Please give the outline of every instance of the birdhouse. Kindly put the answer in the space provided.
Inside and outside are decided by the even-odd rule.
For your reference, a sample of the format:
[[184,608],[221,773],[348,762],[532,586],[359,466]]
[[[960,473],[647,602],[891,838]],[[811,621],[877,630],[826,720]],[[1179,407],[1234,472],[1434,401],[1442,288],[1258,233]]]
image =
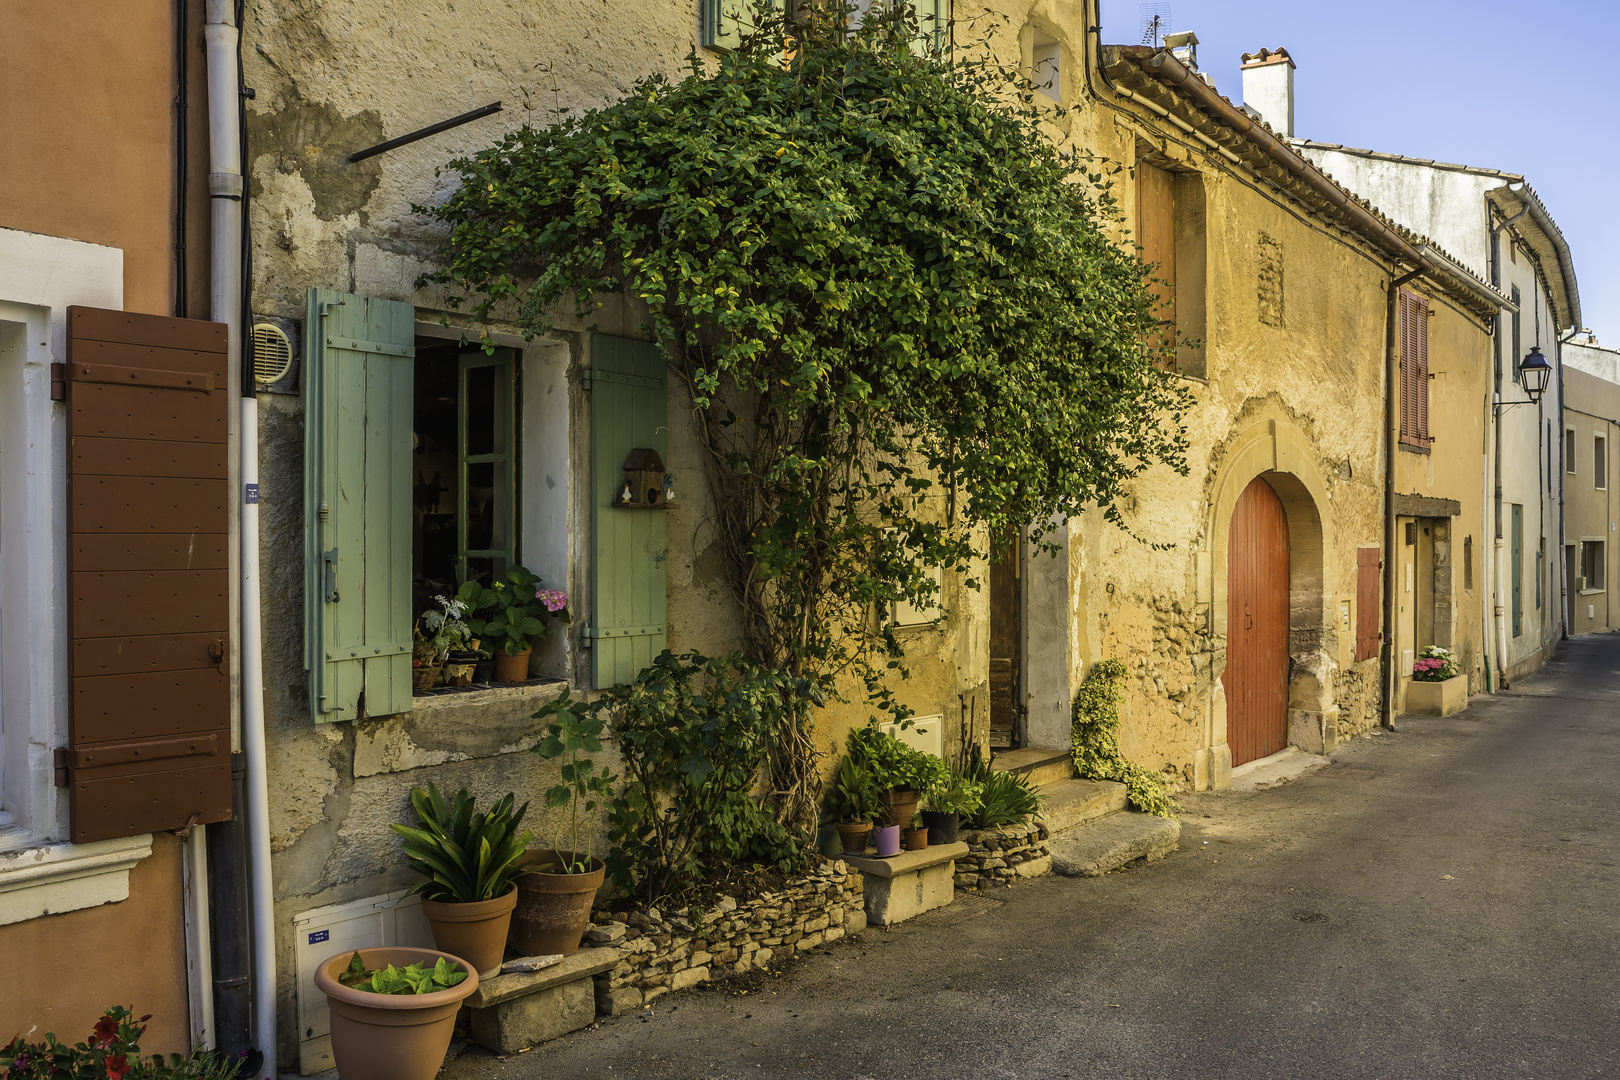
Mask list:
[[615,501],[614,506],[640,508],[664,508],[666,504],[665,495],[665,467],[658,453],[651,448],[634,448],[630,453],[624,465],[624,481],[618,497]]

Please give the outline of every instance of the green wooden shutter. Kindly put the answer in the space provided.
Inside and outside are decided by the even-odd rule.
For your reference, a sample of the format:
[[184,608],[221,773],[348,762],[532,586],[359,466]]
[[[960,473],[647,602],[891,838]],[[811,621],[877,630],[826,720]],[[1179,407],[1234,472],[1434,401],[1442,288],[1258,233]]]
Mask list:
[[913,51],[920,55],[929,55],[937,48],[942,48],[947,39],[948,23],[950,12],[950,0],[908,0],[915,11],[918,22],[918,30],[914,42]]
[[[740,45],[743,37],[754,30],[756,23],[754,11],[754,0],[702,0],[702,43],[705,48],[724,50],[735,49]],[[777,4],[773,0],[769,5],[771,10],[777,10]]]
[[613,504],[624,482],[624,464],[632,449],[653,448],[664,459],[667,453],[665,382],[666,362],[661,348],[653,343],[596,334],[591,338],[591,367],[585,381],[591,396],[592,447],[593,613],[585,632],[593,654],[594,685],[600,688],[631,680],[666,647],[666,512],[662,509],[615,508]]
[[310,674],[312,715],[316,723],[404,713],[411,708],[411,474],[414,344],[414,308],[409,304],[311,288],[308,293],[305,328],[305,406],[306,666]]

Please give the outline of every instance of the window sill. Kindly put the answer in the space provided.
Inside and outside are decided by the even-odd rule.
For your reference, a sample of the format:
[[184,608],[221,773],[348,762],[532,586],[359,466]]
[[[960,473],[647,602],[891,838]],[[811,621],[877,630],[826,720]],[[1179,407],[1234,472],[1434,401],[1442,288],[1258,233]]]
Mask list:
[[1400,442],[1397,447],[1400,451],[1428,456],[1432,453],[1431,448],[1426,445],[1417,445],[1405,442]]
[[486,759],[527,750],[538,741],[544,727],[532,717],[544,705],[559,696],[568,685],[565,680],[532,680],[522,683],[470,688],[449,688],[412,697],[412,712],[357,725],[353,772],[355,779],[468,760]]
[[538,704],[548,701],[559,693],[564,684],[564,680],[537,678],[518,683],[475,684],[463,687],[439,687],[431,690],[413,692],[412,713],[419,713],[442,708],[485,704],[520,699],[535,699]]
[[1579,595],[1583,596],[1602,595],[1608,590],[1601,588],[1584,588],[1579,590]]
[[[0,852],[0,925],[23,922],[50,914],[57,914],[119,902],[129,897],[128,871],[151,853],[151,835],[147,835],[82,844],[62,843],[35,843]],[[26,842],[28,835],[16,830],[5,830],[19,833],[18,839]],[[9,839],[0,834],[0,845]]]

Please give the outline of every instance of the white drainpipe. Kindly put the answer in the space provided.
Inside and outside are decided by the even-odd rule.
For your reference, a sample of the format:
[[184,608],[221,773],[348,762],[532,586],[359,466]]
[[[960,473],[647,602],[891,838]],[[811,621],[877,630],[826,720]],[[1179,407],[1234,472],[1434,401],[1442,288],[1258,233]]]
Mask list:
[[[241,497],[241,624],[239,636],[242,694],[242,748],[245,757],[248,798],[246,832],[249,847],[254,981],[254,1041],[264,1056],[263,1076],[277,1077],[277,979],[269,829],[260,622],[258,506],[245,497],[258,488],[257,405],[250,382],[245,382],[239,429]],[[229,364],[240,366],[242,353],[242,208],[243,180],[241,159],[239,37],[232,0],[207,0],[205,31],[210,124],[211,266],[211,318],[228,326]]]

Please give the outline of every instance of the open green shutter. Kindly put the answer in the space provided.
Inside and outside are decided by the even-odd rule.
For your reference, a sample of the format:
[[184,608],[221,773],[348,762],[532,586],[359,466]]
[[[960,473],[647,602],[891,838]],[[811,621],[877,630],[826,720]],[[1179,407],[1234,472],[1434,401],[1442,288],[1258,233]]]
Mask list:
[[667,454],[665,382],[666,361],[657,344],[597,334],[591,338],[591,366],[585,383],[591,395],[592,440],[593,614],[585,633],[593,654],[594,685],[599,688],[630,681],[666,647],[666,510],[617,508],[613,505],[624,483],[624,464],[634,448],[654,449],[662,459]]
[[316,723],[404,713],[411,708],[411,474],[414,344],[414,309],[410,304],[311,288],[308,293],[305,329],[306,449],[305,472],[306,570],[306,667],[310,672],[312,714]]
[[950,10],[950,0],[909,0],[918,20],[918,30],[914,42],[913,52],[922,55],[929,55],[946,43]]
[[[722,50],[736,49],[745,37],[756,29],[757,23],[754,0],[702,0],[702,45],[707,48]],[[768,5],[773,12],[778,7],[774,0]]]

